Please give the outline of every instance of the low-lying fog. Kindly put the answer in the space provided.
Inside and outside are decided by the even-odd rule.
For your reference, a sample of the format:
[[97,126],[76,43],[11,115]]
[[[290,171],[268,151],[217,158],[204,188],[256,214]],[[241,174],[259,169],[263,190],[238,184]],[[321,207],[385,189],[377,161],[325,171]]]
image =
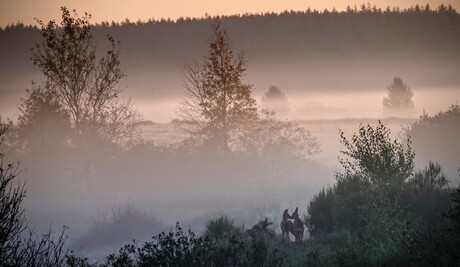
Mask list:
[[[283,117],[293,120],[330,120],[350,118],[382,118],[382,101],[387,92],[385,86],[379,89],[365,91],[347,90],[336,90],[323,92],[323,90],[311,90],[307,93],[300,93],[280,85],[273,83],[285,92],[289,106],[289,112]],[[413,100],[415,104],[415,110],[413,118],[417,118],[424,113],[432,115],[455,103],[460,99],[460,92],[458,87],[440,88],[412,88],[414,92]],[[134,98],[136,105],[143,114],[145,119],[160,123],[167,123],[177,118],[177,105],[184,99],[179,97],[171,98],[146,99],[140,97]],[[263,94],[267,92],[268,88],[262,88],[255,86],[256,90],[254,95],[260,105]],[[432,100],[435,95],[435,101]]]
[[[372,92],[319,93],[304,95],[286,94],[289,104],[288,118],[293,119],[316,137],[321,147],[321,153],[309,157],[308,161],[302,164],[280,165],[271,169],[261,166],[252,166],[253,162],[235,159],[225,160],[202,156],[192,157],[165,153],[162,149],[181,141],[186,136],[171,120],[177,117],[175,110],[180,99],[155,101],[136,99],[136,106],[150,122],[143,123],[141,127],[141,137],[155,142],[157,148],[149,149],[138,148],[127,154],[113,156],[121,158],[112,162],[96,161],[93,166],[96,171],[80,170],[61,178],[57,173],[64,173],[60,167],[59,152],[45,151],[35,156],[25,154],[21,159],[21,179],[27,181],[28,196],[26,201],[29,217],[38,229],[47,229],[51,223],[55,229],[61,225],[69,226],[69,234],[77,246],[91,247],[91,241],[78,239],[99,224],[110,221],[118,210],[132,206],[148,217],[157,219],[162,224],[146,230],[148,237],[158,231],[168,229],[177,221],[200,232],[208,220],[223,214],[235,219],[238,224],[251,225],[266,216],[278,224],[282,209],[299,207],[300,211],[305,214],[309,199],[323,187],[334,183],[334,172],[341,170],[337,158],[343,148],[339,141],[339,128],[349,137],[358,130],[360,123],[375,125],[382,116],[382,99],[385,91],[370,91]],[[415,90],[414,99],[417,117],[424,110],[431,115],[445,110],[460,97],[459,91],[454,89],[432,90]],[[407,119],[383,118],[395,137],[403,137],[402,129],[417,120],[415,116]],[[444,170],[453,182],[458,183],[455,167],[448,165]],[[89,161],[99,156],[96,148],[87,150],[83,156]],[[427,164],[426,157],[418,157],[416,149],[418,169]],[[442,164],[445,158],[459,159],[458,154],[434,159]],[[277,167],[284,168],[277,176]],[[114,240],[113,249],[120,245]],[[78,168],[78,162],[69,168]],[[261,95],[257,96],[259,104]],[[56,162],[50,163],[53,158]]]
[[[189,60],[203,56],[206,51],[210,23],[199,27],[200,31],[189,31],[184,24],[155,24],[142,26],[140,33],[124,26],[97,28],[99,32],[113,31],[115,39],[121,38],[121,66],[127,75],[118,85],[124,90],[120,98],[132,98],[136,109],[144,116],[139,128],[141,140],[125,151],[89,139],[77,148],[67,143],[62,146],[38,142],[33,151],[21,150],[7,155],[8,162],[20,161],[19,179],[27,183],[26,214],[39,233],[65,224],[74,249],[85,248],[97,257],[108,254],[94,249],[113,250],[135,238],[144,239],[173,226],[176,221],[199,232],[203,230],[204,224],[220,215],[227,215],[240,225],[251,226],[265,217],[273,221],[277,231],[282,212],[286,207],[293,211],[298,205],[301,216],[306,214],[309,201],[320,189],[335,182],[334,173],[342,170],[338,161],[342,147],[339,137],[339,128],[349,138],[363,124],[375,125],[380,118],[390,129],[393,137],[404,139],[405,130],[423,114],[434,115],[457,103],[460,98],[459,61],[457,28],[441,20],[432,28],[395,21],[385,32],[374,26],[375,35],[365,35],[373,23],[349,23],[350,36],[340,37],[342,21],[334,22],[333,27],[310,14],[301,34],[293,34],[285,24],[249,23],[250,28],[237,25],[229,28],[231,34],[237,35],[235,48],[247,50],[248,70],[242,80],[254,85],[253,96],[261,109],[265,107],[264,99],[271,86],[278,86],[277,93],[284,96],[283,109],[278,116],[283,120],[291,120],[310,132],[320,146],[320,152],[300,159],[277,147],[266,155],[258,157],[235,155],[220,157],[201,151],[189,151],[178,145],[188,135],[181,131],[177,107],[184,99],[184,79],[179,67]],[[25,42],[18,33],[14,43],[0,42],[1,54],[10,58],[0,65],[0,119],[10,118],[17,123],[21,101],[32,80],[39,84],[44,80],[29,60],[28,50],[40,39],[37,30],[30,29]],[[453,125],[450,132],[440,137],[435,135],[422,139],[414,139],[412,144],[416,154],[416,169],[424,168],[430,160],[440,163],[452,184],[458,184],[460,161],[458,135],[459,125]],[[384,116],[382,102],[393,79],[398,74],[412,90],[415,108],[412,114],[398,118]],[[127,222],[118,228],[109,228],[114,219]],[[161,30],[168,26],[180,27],[168,35]],[[409,26],[413,25],[425,30],[418,33]],[[379,20],[377,25],[387,25],[390,20]],[[310,27],[310,22],[322,24],[321,28]],[[269,32],[277,24],[278,35]],[[266,31],[260,30],[258,25],[268,25]],[[407,27],[406,31],[398,32],[401,24]],[[46,129],[46,134],[52,134],[54,129]],[[147,38],[142,42],[137,39],[141,36]],[[330,34],[330,27],[338,33]],[[10,66],[9,60],[17,63]],[[149,32],[150,27],[157,32]]]
[[[378,119],[382,117],[382,100],[386,93],[385,89],[365,91],[353,91],[349,90],[330,92],[311,92],[307,94],[290,93],[290,88],[279,87],[286,95],[288,101],[289,109],[285,115],[286,119],[294,120],[310,131],[318,140],[321,146],[321,153],[311,158],[322,169],[322,177],[305,173],[305,178],[299,181],[303,186],[299,193],[298,199],[292,196],[285,196],[290,200],[302,201],[304,208],[310,196],[320,188],[333,181],[333,172],[338,166],[337,158],[340,148],[338,128],[349,134],[357,131],[360,122],[365,123],[376,123]],[[203,184],[194,182],[191,177],[187,186],[177,185],[173,191],[167,192],[162,192],[167,199],[159,199],[154,192],[156,188],[151,188],[151,195],[147,189],[144,196],[134,192],[131,194],[116,192],[117,199],[106,200],[101,196],[84,197],[79,200],[66,200],[65,196],[57,202],[63,210],[75,209],[96,212],[121,203],[143,203],[158,216],[170,222],[182,219],[186,215],[175,217],[184,210],[193,210],[193,213],[209,212],[207,206],[216,202],[203,199],[212,199],[211,195],[222,196],[221,192],[206,192],[206,196],[201,196]],[[143,99],[138,97],[133,99],[137,108],[143,115],[145,120],[150,120],[156,124],[142,126],[142,136],[161,145],[170,144],[183,139],[183,133],[170,124],[171,120],[177,119],[177,106],[183,98],[177,98]],[[402,127],[412,122],[424,112],[431,115],[444,110],[460,98],[460,91],[456,88],[413,88],[414,93],[415,113],[411,119],[386,120],[393,134],[398,135]],[[250,198],[255,196],[255,192],[246,193],[238,188],[235,193],[225,190],[228,198],[226,202],[232,203],[231,197],[242,200],[241,194]],[[139,170],[129,176],[142,176],[154,185],[158,175]],[[199,205],[202,209],[191,209],[182,204],[190,205],[194,202],[186,198],[196,196],[196,203],[203,201]],[[255,96],[259,104],[266,89],[256,87]],[[34,172],[28,165],[22,164],[25,171],[23,176],[33,176]],[[42,204],[31,197],[27,199],[29,203],[40,203],[40,208],[31,208],[32,213],[44,208]],[[277,191],[278,183],[282,185],[284,181],[278,181],[271,185],[270,190]],[[264,185],[259,185],[252,189],[263,195]],[[79,221],[84,226],[86,219],[71,220],[65,224],[74,224]],[[54,208],[47,211],[40,211],[40,217],[47,217],[44,212],[59,212]],[[134,178],[121,175],[113,180],[128,180]],[[13,114],[12,119],[17,112],[11,109],[2,114]],[[33,195],[34,187],[29,185],[29,192]],[[144,190],[146,186],[140,183],[136,185]],[[195,194],[193,190],[198,190],[200,194]],[[243,206],[244,202],[237,204]],[[176,204],[171,204],[173,199]],[[280,194],[279,198],[284,199]],[[84,203],[79,202],[84,199]]]
[[[216,159],[212,157],[188,156],[167,152],[168,148],[183,140],[186,136],[173,120],[178,119],[177,106],[184,97],[165,97],[153,98],[134,96],[135,106],[143,115],[144,122],[140,127],[142,138],[153,141],[155,146],[147,148],[139,147],[128,153],[112,155],[115,160],[99,160],[107,155],[96,147],[83,151],[79,157],[93,164],[70,161],[72,157],[47,148],[33,155],[22,154],[16,157],[21,163],[20,179],[27,182],[28,195],[25,201],[30,220],[40,230],[47,230],[51,224],[55,230],[62,225],[69,226],[68,234],[76,248],[83,247],[88,248],[96,258],[135,238],[147,238],[160,231],[169,229],[177,221],[200,232],[207,221],[224,214],[234,219],[239,224],[249,226],[266,217],[278,224],[283,209],[299,207],[301,214],[306,214],[309,199],[322,188],[334,183],[334,173],[341,170],[337,158],[343,148],[339,140],[339,128],[349,137],[358,130],[360,124],[376,124],[379,119],[386,123],[395,137],[403,137],[402,129],[414,122],[425,112],[430,115],[443,111],[460,99],[460,88],[423,88],[411,87],[414,93],[415,112],[408,118],[384,118],[382,100],[387,95],[386,86],[371,90],[311,90],[301,94],[297,88],[284,87],[273,82],[284,94],[287,100],[286,109],[280,116],[284,119],[292,120],[311,132],[320,145],[321,152],[311,156],[303,163],[280,162],[277,166],[260,166],[258,162],[236,159]],[[142,230],[132,234],[125,229],[112,230],[127,233],[119,239],[97,242],[89,238],[89,231],[107,223],[130,208],[135,209],[130,216],[144,216],[144,225],[135,226]],[[444,171],[454,184],[459,182],[456,162],[460,162],[459,154],[454,152],[434,153],[424,150],[418,142],[415,146],[417,168],[422,168],[431,160],[438,162],[444,167]],[[254,96],[260,107],[264,107],[263,96],[269,90],[255,84]],[[18,113],[17,104],[3,105],[2,114],[15,119]],[[134,89],[129,87],[124,91],[124,97]],[[99,253],[94,247],[102,248]],[[452,135],[450,140],[457,140]]]

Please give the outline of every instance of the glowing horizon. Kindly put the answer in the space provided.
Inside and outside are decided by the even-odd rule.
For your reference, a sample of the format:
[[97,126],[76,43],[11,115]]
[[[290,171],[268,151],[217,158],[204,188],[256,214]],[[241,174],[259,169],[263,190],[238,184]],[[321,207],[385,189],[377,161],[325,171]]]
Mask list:
[[246,1],[242,0],[226,1],[216,1],[206,0],[198,1],[176,0],[167,1],[155,0],[133,0],[128,2],[120,0],[108,1],[101,1],[81,0],[77,1],[65,0],[50,0],[42,1],[20,0],[5,0],[0,3],[0,28],[19,22],[29,25],[36,25],[34,17],[44,21],[54,20],[59,21],[61,13],[59,8],[64,5],[71,10],[75,9],[80,14],[86,12],[92,14],[92,23],[99,23],[107,21],[123,22],[127,19],[133,22],[140,20],[146,21],[152,18],[159,19],[163,18],[175,20],[181,17],[202,18],[207,14],[212,16],[219,15],[225,16],[249,13],[256,14],[271,12],[279,13],[287,10],[304,11],[308,9],[323,11],[324,9],[342,11],[348,7],[358,7],[364,3],[384,9],[388,6],[404,9],[417,5],[424,6],[429,3],[433,10],[441,4],[450,5],[457,10],[460,10],[460,1],[446,0],[433,0],[421,2],[414,0],[401,0],[347,1],[326,1],[314,0],[310,1],[300,0],[262,0]]

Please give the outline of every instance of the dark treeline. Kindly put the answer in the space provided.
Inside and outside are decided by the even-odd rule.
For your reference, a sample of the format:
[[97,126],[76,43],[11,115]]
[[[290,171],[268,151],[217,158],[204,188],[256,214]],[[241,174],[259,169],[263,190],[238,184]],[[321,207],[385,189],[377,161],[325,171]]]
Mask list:
[[[411,86],[454,85],[459,84],[458,72],[460,61],[458,50],[460,43],[460,15],[450,7],[443,6],[436,9],[417,7],[405,10],[394,9],[379,9],[367,5],[342,12],[330,11],[288,11],[280,13],[250,14],[218,17],[188,18],[151,20],[144,22],[101,23],[94,26],[94,37],[102,44],[107,32],[120,42],[122,47],[121,60],[128,76],[125,81],[131,89],[131,96],[182,96],[181,69],[182,64],[204,54],[210,25],[219,18],[232,37],[232,44],[238,49],[244,49],[248,60],[251,80],[258,88],[266,88],[276,83],[289,92],[295,90],[332,89],[347,85],[348,89],[384,88],[388,80],[395,75],[400,75],[411,81]],[[0,91],[17,95],[39,72],[29,64],[29,50],[40,38],[38,30],[34,27],[18,24],[0,30],[0,78],[4,81]],[[275,81],[267,81],[266,77],[274,77]]]

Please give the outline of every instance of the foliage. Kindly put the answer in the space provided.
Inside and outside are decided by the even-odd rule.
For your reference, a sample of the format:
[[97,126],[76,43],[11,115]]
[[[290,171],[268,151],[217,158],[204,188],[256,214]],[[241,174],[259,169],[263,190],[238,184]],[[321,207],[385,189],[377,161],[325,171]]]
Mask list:
[[421,131],[423,129],[435,128],[448,125],[452,125],[453,124],[458,120],[460,112],[460,107],[458,104],[454,104],[449,107],[447,111],[442,111],[433,116],[430,116],[426,113],[421,116],[420,121],[416,122],[413,126],[412,129],[419,127]]
[[400,77],[395,77],[392,84],[388,88],[388,96],[383,99],[384,113],[388,116],[409,116],[413,114],[414,110],[414,104],[412,99],[413,95],[413,91],[405,84]]
[[211,239],[221,239],[238,233],[242,231],[243,230],[235,226],[234,222],[226,216],[222,216],[215,220],[210,220],[205,226],[205,231],[204,236],[208,237]]
[[[396,259],[401,259],[400,265],[407,264],[407,258],[423,264],[458,265],[460,187],[454,194],[453,205],[442,221],[435,211],[447,208],[445,197],[449,192],[448,183],[439,165],[431,162],[426,169],[414,172],[414,156],[408,139],[406,148],[400,142],[391,139],[389,129],[380,122],[377,127],[361,126],[358,133],[348,140],[341,131],[341,141],[347,150],[341,152],[347,157],[340,160],[346,172],[337,174],[337,183],[315,195],[308,208],[307,224],[312,238],[303,244],[292,245],[280,239],[268,220],[262,221],[245,232],[225,217],[209,222],[204,237],[185,231],[177,225],[175,230],[154,236],[151,242],[127,244],[117,253],[109,256],[101,266],[277,266],[284,264],[286,254],[291,254],[289,265],[350,265],[354,266],[389,265]],[[26,134],[39,140],[54,140],[45,130],[56,126],[64,130],[57,138],[59,142],[66,142],[72,132],[77,135],[91,135],[96,133],[109,141],[119,142],[130,138],[136,117],[130,104],[117,102],[119,91],[116,86],[123,75],[119,67],[119,56],[115,41],[109,37],[110,46],[106,56],[96,61],[96,51],[88,22],[89,16],[74,19],[64,7],[61,28],[53,22],[42,26],[43,42],[34,51],[33,60],[42,70],[47,80],[44,84],[30,91],[21,108],[20,124]],[[180,107],[186,123],[193,123],[192,135],[224,153],[231,149],[264,158],[270,163],[306,158],[319,151],[318,144],[308,131],[292,123],[279,120],[269,115],[258,117],[251,86],[241,81],[245,66],[243,53],[234,57],[225,32],[218,23],[214,28],[214,38],[211,42],[209,56],[201,63],[186,68],[187,88],[190,98]],[[49,232],[41,237],[31,234],[27,240],[18,236],[26,229],[24,211],[21,204],[25,194],[23,185],[10,186],[16,174],[15,164],[4,166],[2,154],[0,168],[5,182],[0,183],[2,228],[0,259],[1,264],[15,266],[60,266],[66,253],[63,234],[55,241]],[[131,207],[115,210],[112,218],[95,226],[90,235],[98,239],[111,238],[114,231],[125,233],[126,225],[140,228],[156,222]],[[410,89],[395,78],[385,105],[394,109],[400,101],[413,108]],[[92,266],[88,259],[67,255],[67,264],[71,266]],[[359,12],[350,9],[347,13],[382,13],[364,5]],[[172,157],[175,152],[154,151],[159,158]],[[127,153],[146,152],[146,143],[139,143],[138,148]],[[430,229],[416,233],[422,223]],[[445,114],[458,113],[458,105]],[[402,88],[406,91],[403,98],[396,92]],[[279,89],[273,88],[269,91],[282,95]],[[4,225],[4,214],[12,214]],[[228,170],[235,167],[226,160]],[[127,169],[123,164],[119,164],[122,170]],[[437,229],[432,229],[434,225],[442,225]]]
[[450,195],[453,189],[448,186],[448,181],[442,170],[440,165],[436,163],[431,162],[422,170],[417,170],[414,174],[408,181],[405,186],[404,190],[401,195],[401,202],[405,204],[408,211],[421,217],[420,223],[419,227],[421,231],[426,232],[430,229],[435,228],[443,222],[441,216],[443,212],[447,211],[451,201]]
[[262,104],[265,109],[268,109],[273,111],[278,115],[284,116],[288,115],[289,111],[289,105],[288,100],[284,92],[282,92],[280,88],[276,86],[272,86],[267,90],[269,91],[265,92],[262,98]]
[[432,229],[428,232],[423,232],[418,235],[416,239],[406,243],[404,248],[401,252],[398,261],[407,265],[408,261],[414,266],[458,266],[460,262],[460,187],[459,185],[452,194],[451,205],[449,209],[444,215],[446,221],[439,227]]
[[308,214],[306,217],[305,222],[308,228],[310,235],[317,238],[337,231],[346,230],[354,233],[360,230],[364,227],[365,221],[362,214],[362,207],[368,200],[368,195],[365,193],[369,191],[370,185],[368,181],[362,179],[356,175],[350,175],[338,180],[336,184],[331,187],[323,189],[313,197],[308,208]]
[[[25,211],[22,203],[25,197],[25,189],[23,183],[16,186],[12,184],[17,174],[17,166],[4,163],[4,154],[0,153],[0,262],[5,262],[12,257],[15,251],[19,249],[20,241],[20,234],[26,229],[26,220],[24,214]],[[3,136],[9,127],[4,126],[0,126],[0,146],[3,140]]]
[[241,149],[246,153],[258,155],[264,157],[283,157],[287,160],[292,160],[290,157],[306,158],[320,152],[320,146],[315,137],[307,130],[293,122],[285,121],[275,118],[271,112],[264,112],[262,117],[261,117],[251,125],[251,130],[245,133],[245,135],[240,137]]
[[[45,83],[40,91],[30,94],[28,99],[24,102],[21,116],[25,122],[35,119],[33,106],[39,106],[42,100],[53,101],[48,104],[66,112],[70,123],[77,135],[82,136],[92,135],[101,136],[112,142],[121,142],[131,138],[135,132],[135,126],[139,119],[139,115],[133,108],[131,101],[121,102],[117,99],[121,91],[117,88],[118,82],[124,75],[120,67],[119,52],[115,41],[112,37],[108,36],[109,46],[104,56],[98,58],[89,20],[92,15],[86,14],[81,18],[75,13],[73,17],[67,8],[62,7],[62,21],[59,25],[53,21],[46,23],[38,21],[41,28],[42,42],[33,49],[32,61],[41,71],[45,77]],[[48,97],[35,98],[41,94]],[[54,99],[48,99],[51,94]]]
[[413,250],[412,244],[418,243],[421,237],[427,236],[445,222],[440,213],[449,206],[448,197],[451,191],[448,187],[448,183],[439,164],[431,163],[423,170],[414,171],[413,153],[408,139],[406,148],[396,140],[391,139],[389,130],[380,122],[375,128],[368,126],[361,126],[358,134],[354,134],[351,140],[346,139],[341,131],[341,140],[347,149],[341,152],[349,157],[340,160],[346,172],[336,174],[336,184],[319,192],[310,202],[306,222],[313,240],[319,244],[323,244],[333,249],[330,251],[321,249],[315,257],[318,261],[341,266],[348,263],[352,266],[385,265],[391,264],[406,265],[409,248]]
[[235,56],[229,43],[227,33],[221,26],[220,22],[213,25],[213,38],[210,43],[209,54],[203,62],[185,66],[184,72],[187,82],[185,88],[188,99],[183,102],[178,108],[183,120],[193,122],[194,128],[188,130],[196,137],[204,138],[204,142],[208,143],[219,151],[226,152],[233,141],[235,133],[239,132],[248,126],[250,122],[257,118],[256,102],[252,97],[252,85],[242,83],[242,77],[246,69],[244,55],[240,53]]
[[28,145],[32,147],[41,146],[45,146],[49,150],[52,145],[61,144],[67,141],[70,137],[71,130],[69,114],[65,110],[52,91],[44,89],[45,88],[39,86],[30,90],[26,90],[27,96],[23,101],[19,109],[20,113],[18,120],[19,138],[28,142]]
[[[452,193],[452,204],[449,210],[445,215],[445,217],[449,219],[451,221],[452,225],[451,227],[454,229],[459,229],[460,227],[460,185],[459,185],[454,193]],[[456,233],[459,234],[459,232]]]
[[441,111],[434,115],[423,114],[420,119],[407,127],[405,134],[412,137],[413,145],[417,152],[417,162],[426,164],[430,161],[442,162],[444,170],[448,176],[453,177],[457,176],[456,173],[459,166],[459,160],[460,142],[458,142],[458,134],[460,130],[460,108],[458,104],[450,106],[446,111]]
[[[363,75],[353,83],[353,87],[363,89],[380,84],[391,83],[392,76],[384,77],[378,73],[387,73],[389,69],[405,69],[408,77],[422,77],[444,81],[446,86],[454,86],[457,75],[455,65],[459,60],[457,50],[459,39],[456,26],[459,22],[460,15],[446,5],[441,9],[433,5],[426,11],[424,6],[416,12],[415,7],[385,9],[383,5],[377,8],[367,7],[362,11],[359,5],[353,6],[347,11],[333,13],[315,9],[225,16],[206,16],[199,18],[179,18],[177,22],[166,18],[151,19],[141,22],[112,21],[104,22],[92,21],[95,40],[103,40],[108,32],[123,44],[121,56],[123,68],[137,74],[142,69],[146,74],[142,76],[145,82],[139,86],[141,91],[152,89],[152,85],[166,77],[167,83],[154,89],[164,96],[177,96],[182,90],[178,84],[182,76],[176,67],[193,55],[201,55],[203,42],[207,37],[209,25],[217,19],[221,19],[227,28],[235,45],[243,45],[254,66],[260,65],[265,66],[263,71],[254,70],[250,78],[252,83],[269,85],[275,81],[265,77],[273,77],[286,92],[294,80],[299,79],[299,88],[321,90],[343,85],[343,77],[356,76],[371,70],[367,67],[372,64],[375,75]],[[13,92],[12,88],[23,87],[23,80],[31,80],[36,71],[28,65],[28,50],[40,38],[37,27],[19,24],[0,30],[0,46],[1,57],[0,68],[1,80],[10,85],[1,89]],[[330,76],[312,75],[322,69],[326,74],[334,71],[344,74]],[[366,61],[362,64],[355,64],[353,68],[345,68],[351,60],[360,62],[359,58]],[[127,84],[131,84],[139,80],[137,75],[129,75]],[[293,63],[293,59],[300,64],[286,69],[286,63]],[[4,97],[2,104],[8,104],[8,98]],[[259,88],[261,94],[268,88]],[[170,38],[157,38],[166,34]],[[332,64],[316,64],[327,61]],[[430,27],[420,27],[420,25],[430,25]],[[303,33],[293,35],[293,31]]]
[[[201,62],[196,62],[185,67],[184,73],[186,80],[185,90],[188,98],[178,106],[178,110],[182,121],[187,122],[179,125],[191,136],[183,142],[181,148],[188,148],[194,153],[198,153],[202,156],[208,155],[225,155],[228,165],[231,157],[243,157],[254,162],[253,166],[261,166],[265,169],[257,172],[262,175],[266,173],[277,178],[290,175],[289,171],[296,169],[299,165],[304,164],[310,157],[320,151],[318,142],[309,131],[292,122],[281,120],[275,117],[273,112],[265,111],[261,114],[257,113],[256,101],[252,96],[253,85],[243,84],[242,77],[246,69],[245,64],[244,54],[240,53],[235,56],[230,45],[226,31],[222,27],[219,21],[213,27],[213,37],[210,43],[209,55]],[[217,172],[224,173],[223,169]]]
[[442,171],[441,166],[437,163],[429,162],[429,164],[424,170],[415,172],[414,176],[409,180],[409,184],[419,191],[432,191],[438,189],[438,190],[447,187],[448,183],[447,179]]
[[295,168],[295,164],[308,160],[312,156],[318,154],[321,150],[320,145],[316,138],[309,131],[295,123],[288,121],[284,121],[277,118],[270,112],[264,112],[262,116],[251,125],[251,128],[238,138],[238,144],[237,151],[251,157],[259,159],[264,167],[268,169],[270,174],[276,177],[288,175],[289,171]]
[[[439,164],[430,162],[425,169],[413,172],[413,151],[408,140],[406,150],[399,142],[391,140],[389,130],[380,123],[376,128],[360,126],[360,134],[354,134],[351,141],[346,140],[341,131],[342,143],[348,148],[343,153],[353,160],[342,160],[346,173],[338,173],[336,184],[319,192],[310,202],[306,222],[313,241],[324,246],[310,251],[310,259],[315,265],[360,266],[383,266],[387,265],[406,266],[453,266],[458,264],[458,224],[452,223],[455,214],[456,200],[454,195],[453,206],[443,218],[442,212],[447,210],[450,204],[449,194],[453,191],[448,187],[448,181]],[[383,181],[378,179],[384,177]]]
[[249,235],[242,232],[235,232],[218,240],[205,236],[200,237],[189,231],[185,231],[176,223],[176,229],[166,233],[162,233],[153,237],[153,241],[146,242],[140,246],[136,243],[128,244],[121,248],[117,254],[112,254],[108,256],[105,263],[91,265],[87,259],[79,257],[73,254],[68,257],[67,264],[70,266],[175,266],[281,266],[283,261],[283,256],[279,250],[264,239],[261,239],[259,235]]
[[76,247],[88,249],[105,246],[116,245],[120,245],[135,239],[141,239],[153,233],[158,233],[167,229],[167,226],[157,219],[142,212],[132,205],[128,204],[111,209],[109,215],[105,217],[100,221],[95,221],[94,223],[87,233],[77,239],[73,245]]
[[64,266],[68,252],[68,249],[66,243],[67,238],[65,234],[65,226],[60,234],[56,236],[50,230],[42,235],[35,234],[32,230],[28,230],[28,235],[22,238],[13,249],[12,253],[8,259],[4,261],[2,266],[8,267],[23,266],[40,267],[44,266],[49,267],[59,267]]
[[389,259],[391,259],[397,255],[402,248],[402,243],[413,239],[418,229],[418,217],[408,213],[404,203],[401,203],[398,196],[394,196],[387,191],[379,191],[373,190],[369,193],[373,194],[367,198],[367,202],[362,207],[362,215],[365,219],[365,223],[361,233],[362,235],[362,246],[371,262],[378,265],[385,265]]
[[[415,153],[412,151],[410,137],[407,140],[406,147],[396,139],[392,140],[390,135],[390,131],[384,124],[379,121],[378,125],[374,129],[371,125],[364,126],[360,126],[358,133],[354,133],[350,141],[347,139],[342,131],[340,131],[341,143],[345,146],[346,150],[340,152],[347,157],[338,159],[345,170],[345,175],[350,175],[354,174],[359,175],[364,179],[368,180],[374,185],[384,188],[390,186],[400,188],[409,177],[413,174]],[[338,179],[341,179],[339,174]]]

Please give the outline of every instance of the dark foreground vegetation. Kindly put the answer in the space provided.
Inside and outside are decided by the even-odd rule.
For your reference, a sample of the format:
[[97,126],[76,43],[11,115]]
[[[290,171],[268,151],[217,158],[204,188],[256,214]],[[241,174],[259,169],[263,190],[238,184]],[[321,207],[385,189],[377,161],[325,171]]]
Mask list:
[[[177,225],[175,230],[155,236],[152,241],[141,244],[134,243],[121,248],[119,253],[108,256],[105,266],[148,266],[152,265],[167,266],[454,266],[460,263],[459,249],[460,243],[460,186],[456,189],[451,188],[439,165],[431,162],[424,170],[414,171],[413,158],[415,153],[411,150],[410,139],[404,145],[390,138],[390,131],[381,122],[375,127],[361,126],[358,132],[349,140],[342,135],[342,142],[345,147],[343,153],[346,157],[341,160],[345,171],[336,175],[337,183],[333,186],[322,190],[311,200],[305,220],[309,231],[309,239],[302,243],[294,243],[283,239],[266,220],[247,230],[238,227],[225,217],[208,223],[206,232],[200,237],[191,232],[185,232]],[[71,255],[68,259],[75,266],[90,266],[88,260]]]
[[[32,86],[22,104],[18,123],[0,121],[1,152],[0,159],[0,266],[319,266],[456,266],[460,264],[460,187],[453,188],[438,163],[430,162],[422,170],[415,167],[412,139],[423,147],[424,140],[448,139],[455,144],[460,115],[458,104],[432,117],[425,115],[408,129],[403,140],[393,138],[387,126],[379,121],[376,126],[360,125],[358,131],[349,138],[341,131],[340,138],[343,148],[339,160],[343,169],[335,174],[335,184],[321,190],[312,198],[302,219],[296,217],[295,221],[304,221],[309,233],[293,242],[281,236],[278,225],[266,219],[246,229],[224,216],[206,223],[204,234],[182,229],[179,223],[170,232],[162,222],[127,206],[114,212],[112,220],[96,223],[86,236],[77,241],[81,246],[90,243],[95,246],[124,240],[123,232],[126,227],[135,227],[146,237],[150,226],[164,231],[147,241],[133,241],[99,262],[87,258],[78,251],[72,252],[64,232],[36,234],[27,219],[23,203],[26,198],[25,184],[16,178],[21,171],[18,165],[6,162],[3,153],[28,158],[37,173],[37,180],[30,180],[39,194],[49,193],[49,188],[59,188],[60,197],[68,197],[73,190],[77,195],[89,189],[101,195],[103,188],[131,193],[133,181],[140,182],[149,194],[153,189],[145,183],[160,187],[164,181],[176,179],[186,185],[203,184],[203,192],[211,194],[213,187],[204,187],[213,179],[203,179],[203,174],[218,180],[220,188],[241,190],[242,181],[279,181],[290,182],[289,176],[304,177],[313,165],[309,156],[319,152],[319,144],[309,132],[294,123],[277,119],[271,111],[260,111],[252,94],[253,86],[241,80],[246,69],[244,54],[233,52],[226,32],[220,23],[214,24],[207,57],[185,68],[187,98],[179,107],[182,128],[188,137],[171,147],[160,147],[142,139],[137,132],[140,116],[130,101],[119,101],[117,84],[124,75],[120,67],[118,43],[108,36],[108,50],[98,57],[88,17],[74,17],[66,8],[62,8],[63,20],[59,27],[55,22],[41,23],[42,40],[33,51],[32,61],[42,72],[45,82]],[[141,174],[147,170],[155,174],[154,179],[124,180]],[[169,190],[174,192],[177,186],[173,184]]]
[[[185,231],[177,224],[175,229],[155,236],[150,241],[125,245],[117,253],[109,255],[104,263],[95,263],[68,250],[63,234],[54,238],[51,232],[42,236],[31,233],[27,239],[22,234],[27,230],[27,223],[22,202],[25,196],[24,186],[16,183],[16,166],[4,163],[2,153],[0,197],[2,201],[0,223],[2,235],[0,241],[0,258],[3,266],[225,266],[425,266],[457,266],[460,262],[460,186],[455,190],[449,187],[439,165],[432,163],[423,170],[414,172],[413,161],[414,154],[409,143],[404,145],[390,138],[388,129],[380,122],[376,127],[362,126],[350,141],[342,135],[342,142],[345,147],[341,161],[345,171],[336,175],[336,184],[319,192],[310,202],[305,220],[310,237],[302,243],[287,241],[275,232],[275,228],[269,220],[264,220],[248,229],[236,226],[232,221],[224,217],[209,222],[203,235],[197,235],[191,231]],[[2,127],[2,136],[8,128]]]

